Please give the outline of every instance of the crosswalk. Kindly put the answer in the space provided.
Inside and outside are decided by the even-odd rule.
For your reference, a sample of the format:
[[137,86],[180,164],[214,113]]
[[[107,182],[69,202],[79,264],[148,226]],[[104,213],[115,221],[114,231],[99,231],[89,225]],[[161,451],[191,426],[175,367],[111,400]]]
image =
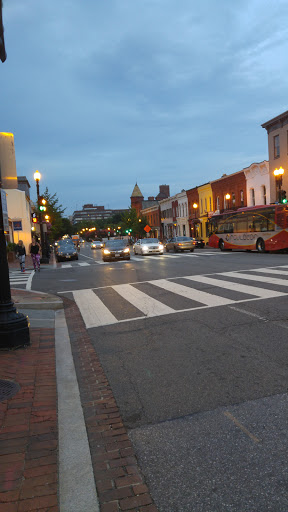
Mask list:
[[[205,257],[212,258],[210,257],[220,256],[220,257],[235,254],[237,253],[214,251],[216,252],[209,252],[205,250],[198,253],[174,253],[176,254],[165,253],[162,255],[151,255],[144,257],[137,255],[131,255],[130,260],[116,260],[112,263],[123,263],[125,264],[133,262],[134,263],[138,263],[150,261],[154,261],[159,259],[178,259],[183,257],[186,258],[200,258]],[[71,268],[80,266],[81,267],[85,267],[96,264],[99,265],[110,265],[112,262],[105,262],[101,260],[96,260],[96,259],[90,262],[84,262],[74,261],[70,263],[61,263],[59,268]]]
[[105,287],[61,292],[72,294],[87,328],[104,326],[158,316],[175,314],[182,312],[214,307],[231,305],[237,303],[288,296],[288,264],[283,266],[262,268],[240,271],[225,272],[203,275],[196,275],[165,279],[158,279],[149,281],[115,285]]
[[24,274],[20,270],[10,270],[9,273],[9,277],[10,285],[12,288],[15,286],[19,287],[20,285],[25,287],[26,289],[30,289],[31,287],[32,278],[33,278],[35,272],[36,271],[27,269]]

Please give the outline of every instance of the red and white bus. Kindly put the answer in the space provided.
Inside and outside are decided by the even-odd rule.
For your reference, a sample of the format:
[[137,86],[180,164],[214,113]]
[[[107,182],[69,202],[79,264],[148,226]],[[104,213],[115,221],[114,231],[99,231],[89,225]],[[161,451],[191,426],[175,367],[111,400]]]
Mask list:
[[257,250],[258,252],[273,251],[288,249],[288,206],[279,204],[267,205],[241,208],[237,210],[214,215],[210,218],[208,223],[209,237],[209,247],[219,248],[223,251],[228,249]]

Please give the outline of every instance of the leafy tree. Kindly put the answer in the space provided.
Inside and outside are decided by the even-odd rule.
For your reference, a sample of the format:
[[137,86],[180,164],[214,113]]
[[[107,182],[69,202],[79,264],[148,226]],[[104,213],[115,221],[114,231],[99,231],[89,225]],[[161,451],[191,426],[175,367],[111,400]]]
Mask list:
[[[62,216],[66,208],[59,204],[59,200],[57,197],[56,193],[50,194],[47,187],[44,192],[43,195],[47,202],[46,207],[47,208],[45,214],[49,214],[49,222],[51,223],[50,234],[53,239],[57,239],[66,234],[65,229],[65,225],[63,225],[63,220]],[[70,222],[68,218],[67,220]],[[67,228],[67,221],[66,225]]]
[[135,208],[130,207],[128,211],[122,215],[122,234],[127,234],[125,233],[127,229],[131,229],[131,236],[135,237],[145,237],[146,233],[144,229],[147,223],[147,218],[140,215],[138,218],[137,212]]

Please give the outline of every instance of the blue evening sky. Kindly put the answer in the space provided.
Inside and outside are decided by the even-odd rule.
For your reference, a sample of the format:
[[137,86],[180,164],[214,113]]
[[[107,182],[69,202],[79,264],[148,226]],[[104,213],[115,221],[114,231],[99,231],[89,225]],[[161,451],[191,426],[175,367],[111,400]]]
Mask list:
[[0,131],[14,132],[18,175],[26,175],[30,182],[33,200],[35,196],[34,170],[38,169],[42,174],[41,188],[48,187],[50,194],[56,192],[68,215],[87,202],[112,208],[128,208],[136,180],[144,196],[157,195],[160,184],[169,184],[171,195],[241,169],[268,158],[267,135],[261,124],[287,110],[288,0],[203,0],[199,2],[192,0],[48,0],[4,0],[3,12],[7,61],[0,65]]

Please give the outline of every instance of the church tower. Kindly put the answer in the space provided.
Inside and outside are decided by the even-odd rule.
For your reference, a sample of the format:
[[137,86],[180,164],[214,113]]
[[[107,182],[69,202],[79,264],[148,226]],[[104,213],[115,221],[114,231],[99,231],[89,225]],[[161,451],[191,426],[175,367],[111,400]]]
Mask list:
[[139,187],[136,182],[131,197],[131,207],[136,209],[137,213],[137,215],[139,215],[142,208],[142,202],[144,199],[144,197],[141,192]]

